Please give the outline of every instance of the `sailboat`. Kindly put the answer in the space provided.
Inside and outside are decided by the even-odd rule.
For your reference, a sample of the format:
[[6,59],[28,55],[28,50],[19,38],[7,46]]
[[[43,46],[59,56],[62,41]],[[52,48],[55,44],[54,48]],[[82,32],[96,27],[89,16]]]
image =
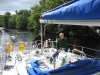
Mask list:
[[[53,42],[58,42],[56,41],[48,41],[47,39],[46,44],[46,45],[40,49],[36,46],[29,47],[29,43],[25,43],[20,41],[20,42],[12,44],[12,41],[6,43],[3,47],[6,46],[5,48],[6,50],[5,57],[6,55],[5,61],[1,60],[1,64],[3,64],[1,71],[1,75],[95,75],[100,73],[100,60],[96,58],[91,58],[87,57],[83,50],[79,50],[75,48],[73,48],[73,50],[68,49],[68,52],[66,52],[63,50],[60,52],[58,57],[54,59],[53,64],[49,63],[49,57],[51,57],[51,55],[57,51],[56,48],[53,47]],[[98,0],[85,0],[87,1],[81,0],[73,0],[69,2],[55,8],[43,13],[41,16],[41,19],[39,20],[41,24],[41,32],[42,30],[42,23],[52,24],[56,24],[73,25],[92,26],[99,26],[100,22],[100,9],[99,11],[100,5],[100,1]],[[52,46],[50,49],[48,46],[48,42],[51,42]],[[78,52],[80,54],[76,54],[72,51]],[[15,40],[14,36],[13,38],[9,40]],[[43,42],[42,37],[41,38],[41,42]],[[2,54],[2,59],[4,59],[3,55]]]

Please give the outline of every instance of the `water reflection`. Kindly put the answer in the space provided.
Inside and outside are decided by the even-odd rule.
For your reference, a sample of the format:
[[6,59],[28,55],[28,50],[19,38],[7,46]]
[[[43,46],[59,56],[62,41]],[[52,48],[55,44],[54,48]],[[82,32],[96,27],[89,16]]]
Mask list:
[[23,31],[11,30],[5,30],[5,32],[9,34],[11,36],[15,36],[17,39],[17,41],[30,42],[32,41],[33,35],[32,33],[27,31]]

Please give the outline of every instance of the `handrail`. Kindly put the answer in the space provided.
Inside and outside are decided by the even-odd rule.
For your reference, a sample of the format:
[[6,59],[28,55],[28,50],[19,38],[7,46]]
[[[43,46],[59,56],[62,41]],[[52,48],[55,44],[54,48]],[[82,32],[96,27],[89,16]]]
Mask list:
[[98,50],[94,49],[81,46],[69,44],[66,45],[70,45],[83,48],[92,50],[100,52],[100,50]]
[[[74,51],[78,52],[84,56],[87,57],[85,53],[84,52],[77,49],[73,49],[72,51],[74,50]],[[74,52],[72,52],[72,53],[73,53]]]
[[100,61],[100,58],[98,57],[93,56],[88,54],[85,54],[90,57],[99,59]]
[[[70,44],[66,44],[69,45],[74,46],[82,48],[83,53],[84,52],[83,49],[86,49],[94,51],[100,52],[100,50],[98,50],[94,49],[81,46]],[[95,56],[84,53],[87,55],[86,56],[93,58],[95,58],[100,59],[100,58]]]
[[[84,49],[88,49],[93,51],[97,51],[100,52],[100,50],[98,50],[86,47],[76,45],[70,44],[66,44],[69,45],[79,47],[83,48],[82,49],[82,52],[84,52]],[[94,57],[100,59],[99,57],[96,57],[85,53],[86,56]],[[58,41],[50,41],[50,40],[48,41],[52,43],[56,42]],[[54,45],[53,48],[55,47]],[[51,45],[51,47],[52,47],[52,46]]]
[[[43,44],[47,44],[47,47],[42,46],[45,48],[57,48],[55,47],[57,46],[53,45],[57,43],[57,41],[53,41],[47,40],[49,41],[45,41],[47,42]],[[70,44],[66,44],[72,46],[76,46],[78,49],[79,47],[83,49],[79,51],[85,52],[84,51],[84,49],[88,49],[93,51],[97,51],[100,52],[99,50],[94,49],[81,46]],[[26,50],[30,50],[28,49],[32,50],[34,47],[39,47],[37,46],[40,44],[36,45],[36,41],[33,42],[35,42],[35,46],[33,47],[29,45],[32,43],[30,42],[24,42],[26,46],[25,47]],[[99,57],[97,57],[84,53],[87,55],[85,56],[94,57],[100,59]],[[18,46],[17,44],[16,46],[17,42],[16,42],[15,46],[14,47]],[[17,48],[12,48],[15,49],[19,49]],[[43,42],[44,42],[44,41],[43,40]]]

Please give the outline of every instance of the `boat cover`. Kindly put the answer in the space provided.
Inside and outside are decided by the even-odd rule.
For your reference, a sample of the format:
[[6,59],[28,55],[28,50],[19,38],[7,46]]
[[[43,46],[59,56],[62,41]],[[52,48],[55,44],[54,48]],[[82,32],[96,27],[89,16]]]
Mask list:
[[38,65],[38,60],[34,60],[30,62],[31,66],[30,68],[30,66],[26,66],[27,73],[30,75],[50,75],[48,73],[41,70]]
[[89,59],[79,60],[78,61],[68,64],[66,64],[56,69],[49,70],[46,72],[42,71],[38,66],[38,62],[37,64],[35,59],[35,63],[34,60],[30,62],[31,66],[32,67],[26,66],[26,69],[29,74],[30,75],[51,75],[49,74],[54,75],[91,75],[97,72],[100,72],[100,60],[99,60],[95,58],[93,58]]
[[86,19],[84,20],[89,19],[100,19],[100,8],[99,10],[100,6],[100,0],[71,0],[73,1],[64,4],[55,8],[43,13],[41,17],[44,21],[45,19],[50,20],[83,20]]

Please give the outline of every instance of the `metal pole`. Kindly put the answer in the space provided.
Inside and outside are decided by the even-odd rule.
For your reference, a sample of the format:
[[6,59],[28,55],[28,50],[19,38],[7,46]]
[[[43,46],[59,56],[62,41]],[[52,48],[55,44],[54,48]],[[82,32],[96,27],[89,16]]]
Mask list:
[[43,39],[42,41],[43,37],[43,33],[42,24],[41,22],[41,56],[43,52],[43,46],[42,48],[43,44],[42,46],[43,43]]
[[44,26],[44,38],[45,36],[45,24]]

